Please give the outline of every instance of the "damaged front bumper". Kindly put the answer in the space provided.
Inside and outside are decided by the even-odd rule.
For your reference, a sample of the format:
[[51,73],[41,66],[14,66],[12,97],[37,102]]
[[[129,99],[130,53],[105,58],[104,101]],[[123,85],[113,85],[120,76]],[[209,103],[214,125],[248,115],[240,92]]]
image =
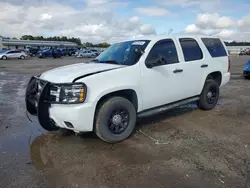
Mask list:
[[69,129],[75,132],[86,132],[93,131],[93,126],[95,110],[96,103],[91,102],[75,103],[70,104],[68,103],[63,103],[60,101],[58,101],[58,96],[52,95],[50,91],[55,89],[55,86],[64,85],[68,84],[62,84],[52,83],[41,79],[37,77],[33,76],[30,80],[27,87],[25,99],[26,103],[26,108],[28,112],[32,115],[37,116],[40,124],[45,130],[52,131],[59,130],[57,129],[62,128]]
[[27,87],[26,92],[25,98],[26,106],[27,111],[32,115],[38,116],[38,120],[41,126],[46,130],[50,131],[54,131],[60,129],[56,125],[53,119],[51,119],[49,113],[49,109],[51,105],[50,100],[50,96],[49,89],[52,85],[50,82],[42,80],[37,77],[33,76],[30,80]]

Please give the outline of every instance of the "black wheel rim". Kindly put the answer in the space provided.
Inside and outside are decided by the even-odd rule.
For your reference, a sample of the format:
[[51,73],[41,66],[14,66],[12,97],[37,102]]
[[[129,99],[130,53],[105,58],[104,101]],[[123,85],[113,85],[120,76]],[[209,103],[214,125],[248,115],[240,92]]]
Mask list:
[[216,102],[217,96],[217,88],[215,87],[211,87],[207,94],[207,102],[210,104],[214,104],[212,103]]
[[108,125],[109,131],[113,134],[120,134],[124,132],[128,126],[129,122],[129,114],[127,110],[123,108],[120,108],[113,111],[112,112],[109,117],[108,121]]

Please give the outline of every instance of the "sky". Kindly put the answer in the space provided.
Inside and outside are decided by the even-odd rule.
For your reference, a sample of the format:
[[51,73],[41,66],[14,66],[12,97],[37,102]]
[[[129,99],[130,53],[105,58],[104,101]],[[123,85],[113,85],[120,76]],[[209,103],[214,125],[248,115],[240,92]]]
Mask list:
[[239,41],[250,41],[250,0],[0,0],[0,36],[13,37],[20,37],[26,34],[37,36],[56,36],[79,37],[84,42],[90,42],[95,43],[106,42],[113,43],[119,41],[148,35],[183,34],[181,33],[214,35],[218,36],[225,40],[230,41],[234,40]]

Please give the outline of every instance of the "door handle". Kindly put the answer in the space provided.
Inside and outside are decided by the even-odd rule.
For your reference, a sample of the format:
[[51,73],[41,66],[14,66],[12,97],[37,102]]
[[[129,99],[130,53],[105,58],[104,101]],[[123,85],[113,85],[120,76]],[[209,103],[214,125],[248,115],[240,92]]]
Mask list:
[[203,64],[202,63],[201,68],[205,68],[209,66],[207,64]]
[[174,73],[178,73],[183,72],[183,69],[177,69],[172,72]]

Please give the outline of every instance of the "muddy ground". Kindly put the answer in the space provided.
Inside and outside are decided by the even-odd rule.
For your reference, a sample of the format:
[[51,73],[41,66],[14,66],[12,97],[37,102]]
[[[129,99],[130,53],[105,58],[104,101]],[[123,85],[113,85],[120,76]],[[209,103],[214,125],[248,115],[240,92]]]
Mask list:
[[32,117],[32,123],[28,120],[25,113],[24,96],[26,84],[31,75],[35,75],[45,70],[62,65],[80,62],[87,60],[73,58],[53,59],[46,59],[42,60],[34,58],[26,60],[14,60],[0,61],[0,188],[7,188],[17,187],[22,188],[66,188],[70,187],[95,188],[119,188],[128,187],[145,188],[160,187],[211,188],[233,188],[250,187],[250,80],[244,80],[241,75],[243,65],[248,57],[232,57],[232,77],[230,83],[221,90],[221,96],[217,107],[211,111],[202,111],[197,109],[195,105],[187,105],[153,117],[139,120],[135,134],[125,141],[114,145],[104,143],[93,134],[85,134],[81,136],[70,135],[64,137],[45,132],[39,125],[35,117]]

